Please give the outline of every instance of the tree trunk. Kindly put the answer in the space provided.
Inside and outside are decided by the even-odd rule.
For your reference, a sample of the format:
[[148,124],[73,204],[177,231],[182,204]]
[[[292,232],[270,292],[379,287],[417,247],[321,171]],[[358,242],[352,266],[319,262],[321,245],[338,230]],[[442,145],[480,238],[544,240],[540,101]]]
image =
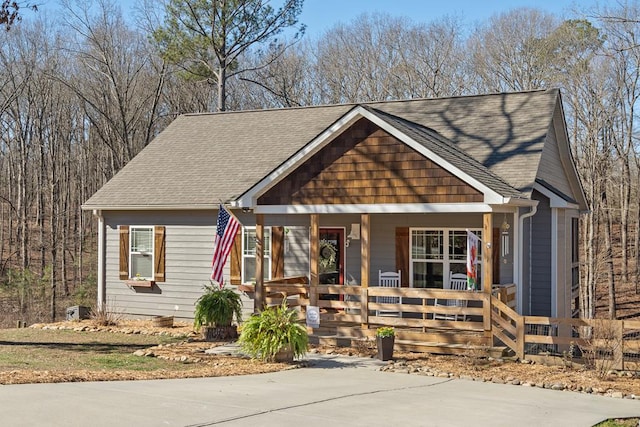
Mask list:
[[605,219],[604,223],[605,229],[605,254],[606,258],[605,262],[607,266],[608,290],[609,299],[608,303],[609,309],[609,319],[616,319],[616,305],[615,282],[615,276],[612,243],[612,210],[607,201],[606,194],[605,192],[603,195],[603,204],[605,208]]

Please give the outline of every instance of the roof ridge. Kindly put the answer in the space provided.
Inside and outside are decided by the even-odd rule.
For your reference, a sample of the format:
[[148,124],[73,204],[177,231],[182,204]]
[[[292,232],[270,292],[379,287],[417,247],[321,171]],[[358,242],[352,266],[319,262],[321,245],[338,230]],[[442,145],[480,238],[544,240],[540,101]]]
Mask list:
[[393,100],[370,101],[348,102],[344,103],[324,104],[305,105],[289,107],[257,108],[242,110],[230,110],[211,112],[203,112],[183,113],[178,115],[178,117],[183,116],[187,117],[228,115],[244,113],[259,113],[302,110],[325,108],[352,107],[363,106],[371,106],[383,104],[398,104],[416,102],[434,101],[435,102],[451,99],[492,97],[500,95],[517,95],[542,92],[560,91],[557,87],[547,89],[533,89],[524,91],[484,93],[464,95],[457,95],[431,98],[427,97],[399,99]]

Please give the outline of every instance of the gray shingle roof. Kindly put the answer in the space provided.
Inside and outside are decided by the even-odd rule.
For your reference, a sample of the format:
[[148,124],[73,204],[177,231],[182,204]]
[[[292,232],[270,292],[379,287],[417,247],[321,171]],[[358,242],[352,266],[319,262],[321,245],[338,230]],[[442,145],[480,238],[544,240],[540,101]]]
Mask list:
[[[354,104],[286,109],[185,115],[179,117],[85,203],[84,209],[153,208],[191,208],[215,206],[218,202],[232,200],[246,191],[352,109]],[[554,110],[559,94],[557,90],[432,99],[370,103],[365,105],[386,115],[387,122],[395,126],[402,126],[416,138],[438,150],[447,161],[460,162],[464,153],[485,167],[472,172],[474,177],[504,196],[530,196],[535,180],[545,138],[550,128]]]
[[369,110],[388,123],[409,137],[449,163],[468,175],[487,186],[497,193],[503,196],[508,197],[524,198],[525,196],[502,179],[493,173],[482,164],[462,151],[453,143],[439,134],[434,130],[386,113],[382,113],[375,109],[369,108]]

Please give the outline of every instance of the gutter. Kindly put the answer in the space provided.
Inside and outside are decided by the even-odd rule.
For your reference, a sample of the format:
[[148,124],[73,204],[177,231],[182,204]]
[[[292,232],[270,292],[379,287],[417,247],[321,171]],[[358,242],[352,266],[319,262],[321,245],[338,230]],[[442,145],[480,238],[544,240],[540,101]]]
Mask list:
[[[518,217],[518,231],[519,229],[518,240],[519,256],[518,281],[520,288],[518,306],[522,315],[523,301],[523,277],[524,279],[523,270],[523,236],[524,220],[531,217],[537,213],[537,201],[536,204],[530,207],[530,211],[523,214]],[[532,241],[532,227],[530,221],[529,228],[529,249],[528,247],[529,267],[528,271],[529,279],[529,314],[531,311],[531,285],[532,271],[531,267],[532,257],[531,245]]]
[[103,215],[101,210],[95,209],[97,210],[93,210],[93,214],[98,220],[98,256],[97,279],[97,309],[102,311],[106,306],[106,227]]

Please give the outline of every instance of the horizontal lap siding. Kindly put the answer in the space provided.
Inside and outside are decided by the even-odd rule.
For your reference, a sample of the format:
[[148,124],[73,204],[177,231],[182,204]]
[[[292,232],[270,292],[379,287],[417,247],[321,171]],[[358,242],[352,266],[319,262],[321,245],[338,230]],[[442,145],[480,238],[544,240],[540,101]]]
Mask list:
[[[174,315],[180,318],[192,319],[196,300],[202,295],[204,285],[209,283],[215,230],[216,212],[189,212],[115,213],[105,217],[107,225],[107,263],[106,267],[107,289],[107,303],[111,309],[131,317],[143,317],[159,315]],[[155,285],[152,289],[141,288],[133,290],[118,278],[119,240],[118,225],[130,225],[165,225],[165,245],[166,251],[165,264],[166,281]],[[252,310],[254,302],[243,296],[243,302],[246,314]],[[229,277],[229,269],[227,264],[224,271],[225,277]],[[179,225],[180,221],[184,224],[192,223],[195,225]],[[173,309],[178,305],[178,311]]]
[[547,140],[544,146],[537,177],[543,180],[564,194],[570,197],[574,197],[570,184],[563,166],[555,132],[549,132],[547,135]]
[[548,198],[539,193],[534,190],[532,198],[539,201],[537,213],[532,218],[532,235],[531,248],[532,252],[531,271],[531,299],[530,304],[531,306],[530,315],[542,316],[551,316],[551,297],[552,293],[551,284],[551,210]]
[[[106,218],[107,228],[107,301],[112,309],[133,317],[141,317],[157,315],[175,315],[189,320],[193,317],[194,303],[202,293],[202,285],[209,283],[210,268],[215,228],[215,213],[174,213],[152,213],[146,216],[138,213],[114,214]],[[166,282],[156,284],[153,289],[130,289],[118,277],[119,235],[118,224],[127,225],[166,225]],[[378,270],[391,271],[396,270],[395,249],[395,231],[397,226],[414,227],[426,227],[481,228],[483,218],[477,214],[371,214],[371,283],[376,283]],[[265,215],[265,224],[284,226],[286,235],[285,276],[309,275],[309,215]],[[361,240],[352,240],[346,250],[345,280],[347,284],[360,284],[360,254]],[[320,227],[344,227],[346,236],[350,232],[352,224],[360,224],[362,218],[357,214],[320,215]],[[246,317],[253,308],[253,301],[243,296]],[[252,215],[238,215],[245,225],[256,224]],[[228,264],[224,271],[225,277],[229,277]],[[193,219],[194,225],[176,224],[180,222],[189,223]],[[176,304],[180,309],[174,312]]]
[[259,198],[258,205],[383,203],[460,203],[483,202],[483,195],[478,191],[365,119],[361,119],[355,124],[265,194]]
[[556,298],[557,303],[556,312],[551,315],[555,317],[571,317],[570,305],[571,283],[570,281],[571,273],[567,258],[570,258],[570,239],[567,239],[567,233],[571,228],[566,227],[566,209],[558,209],[557,230],[557,266],[556,279],[557,283]]

